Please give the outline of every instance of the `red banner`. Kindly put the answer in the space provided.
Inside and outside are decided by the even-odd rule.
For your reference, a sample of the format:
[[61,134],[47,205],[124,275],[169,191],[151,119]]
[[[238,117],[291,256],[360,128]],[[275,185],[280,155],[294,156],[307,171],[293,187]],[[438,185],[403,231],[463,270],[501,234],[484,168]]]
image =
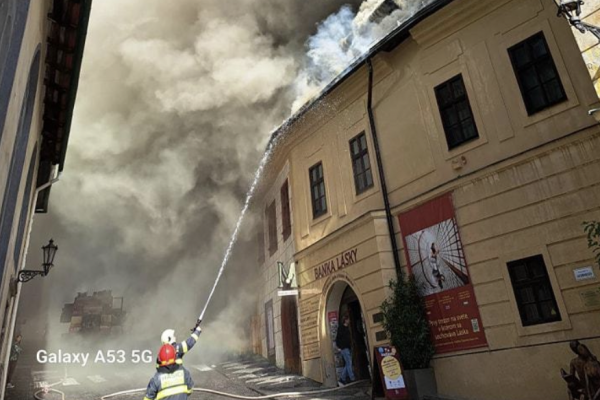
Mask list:
[[415,277],[425,301],[433,342],[438,353],[458,351],[487,345],[473,289],[469,275],[450,194],[447,194],[399,215],[399,221],[403,239],[406,258],[411,272]]

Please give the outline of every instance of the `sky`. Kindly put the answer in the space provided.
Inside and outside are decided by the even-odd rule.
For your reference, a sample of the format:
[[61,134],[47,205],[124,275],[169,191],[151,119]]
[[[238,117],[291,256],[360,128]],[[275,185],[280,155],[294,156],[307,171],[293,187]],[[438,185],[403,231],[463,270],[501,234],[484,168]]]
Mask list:
[[[63,303],[72,302],[77,292],[107,290],[125,298],[128,332],[141,332],[156,344],[162,330],[171,327],[181,330],[192,326],[212,285],[257,166],[271,132],[343,70],[358,55],[397,24],[415,4],[422,5],[426,0],[398,1],[403,7],[399,14],[376,25],[365,19],[376,0],[321,0],[179,0],[175,3],[158,0],[97,0],[93,3],[64,173],[51,192],[49,214],[35,216],[28,266],[40,264],[41,248],[51,236],[59,246],[54,269],[46,279],[36,279],[24,286],[19,320],[32,331],[41,330],[47,322],[56,338],[69,327],[57,323]],[[208,340],[218,341],[224,332],[241,332],[250,309],[255,305],[252,296],[256,266],[249,261],[255,259],[255,216],[250,215],[206,321]]]

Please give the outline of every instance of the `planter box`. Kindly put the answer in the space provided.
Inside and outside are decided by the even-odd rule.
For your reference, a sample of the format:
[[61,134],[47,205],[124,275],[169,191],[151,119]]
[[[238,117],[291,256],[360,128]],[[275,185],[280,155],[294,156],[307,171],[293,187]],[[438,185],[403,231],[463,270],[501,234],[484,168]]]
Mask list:
[[410,400],[422,400],[427,396],[437,396],[437,387],[433,368],[429,368],[425,369],[406,370],[403,372]]

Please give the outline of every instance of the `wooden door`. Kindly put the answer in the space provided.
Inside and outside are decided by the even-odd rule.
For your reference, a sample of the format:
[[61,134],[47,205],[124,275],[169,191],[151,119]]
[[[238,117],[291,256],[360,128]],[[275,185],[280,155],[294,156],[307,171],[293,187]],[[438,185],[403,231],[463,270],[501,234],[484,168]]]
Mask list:
[[288,373],[301,374],[300,348],[298,328],[297,309],[296,296],[285,296],[282,298],[281,305],[282,331],[284,352],[285,370]]

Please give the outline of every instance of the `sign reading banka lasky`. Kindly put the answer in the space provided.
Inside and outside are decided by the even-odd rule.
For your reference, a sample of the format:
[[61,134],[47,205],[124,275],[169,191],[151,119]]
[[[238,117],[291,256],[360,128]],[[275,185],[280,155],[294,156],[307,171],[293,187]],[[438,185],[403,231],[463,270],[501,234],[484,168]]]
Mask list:
[[411,272],[414,276],[424,297],[429,322],[431,329],[433,342],[438,353],[449,352],[486,346],[487,344],[471,281],[469,275],[450,194],[446,194],[398,216],[404,244],[405,252]]
[[355,249],[348,250],[344,252],[338,256],[321,264],[314,268],[315,281],[332,274],[357,262],[357,248],[353,248]]

